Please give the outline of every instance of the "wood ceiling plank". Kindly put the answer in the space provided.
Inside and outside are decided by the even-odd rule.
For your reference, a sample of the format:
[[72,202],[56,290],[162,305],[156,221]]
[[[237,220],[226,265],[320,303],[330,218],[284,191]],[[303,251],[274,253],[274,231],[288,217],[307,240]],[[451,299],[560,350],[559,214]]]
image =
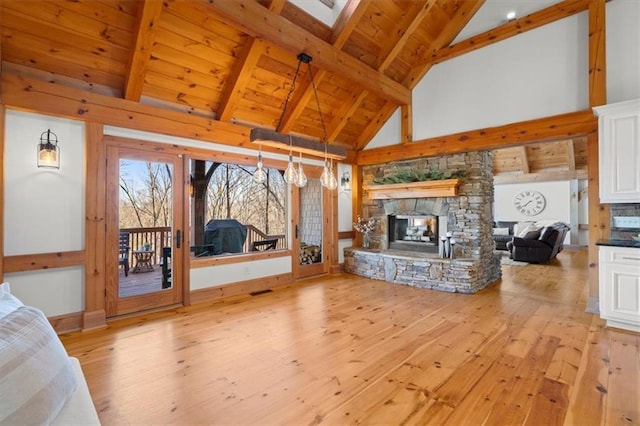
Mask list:
[[588,6],[588,0],[565,0],[534,13],[504,24],[498,27],[459,42],[455,44],[443,47],[434,52],[430,58],[430,64],[436,64],[448,60],[511,37],[584,11]]
[[[435,52],[440,50],[445,46],[449,45],[480,8],[484,4],[485,0],[468,0],[456,3],[458,8],[452,18],[449,18],[432,43],[428,47],[430,51]],[[404,85],[412,89],[416,86],[432,66],[432,63],[423,63],[413,68],[403,82]]]
[[252,36],[264,39],[294,54],[304,51],[313,56],[314,62],[318,67],[339,74],[381,96],[391,99],[399,104],[406,104],[410,101],[411,93],[407,88],[382,74],[299,27],[293,25],[286,19],[267,10],[254,1],[248,0],[239,0],[231,2],[216,2],[209,5],[211,9],[241,30]]
[[349,0],[342,10],[334,25],[331,40],[331,44],[338,49],[342,48],[357,25],[368,6],[371,4],[372,0]]
[[335,141],[357,109],[359,108],[363,100],[369,95],[369,91],[363,90],[359,94],[352,102],[344,102],[342,108],[335,114],[335,118],[328,126],[329,130],[328,141]]
[[38,3],[36,8],[31,1],[2,1],[2,10],[12,10],[23,15],[31,20],[36,28],[40,26],[43,22],[51,23],[65,29],[71,33],[85,36],[97,40],[101,40],[129,49],[133,43],[134,33],[133,35],[134,28],[128,31],[123,30],[114,26],[110,26],[95,19],[89,19],[84,16],[69,9],[62,7],[66,2],[43,1]]
[[380,164],[380,163],[472,151],[495,149],[510,146],[522,145],[535,142],[541,142],[586,135],[597,130],[597,120],[590,109],[575,112],[537,119],[496,127],[481,129],[444,136],[425,139],[408,144],[383,147],[358,152],[358,165]]
[[151,0],[143,0],[140,4],[136,38],[132,51],[131,57],[129,61],[128,72],[125,76],[124,95],[125,99],[129,100],[138,101],[142,94],[147,67],[150,59],[156,32],[158,28],[158,22],[162,9],[162,2]]
[[535,182],[563,181],[575,179],[587,179],[587,174],[586,170],[577,170],[575,171],[548,171],[524,174],[506,174],[502,175],[500,174],[494,175],[493,182],[495,184],[528,183]]

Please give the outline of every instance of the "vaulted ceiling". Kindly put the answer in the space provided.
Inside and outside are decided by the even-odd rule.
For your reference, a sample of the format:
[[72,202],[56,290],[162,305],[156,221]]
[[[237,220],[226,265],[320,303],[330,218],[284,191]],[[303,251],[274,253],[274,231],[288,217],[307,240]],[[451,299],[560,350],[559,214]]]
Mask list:
[[[254,127],[279,128],[280,132],[306,135],[319,139],[325,138],[329,143],[344,145],[352,154],[363,149],[398,107],[411,104],[411,91],[435,63],[451,50],[453,41],[483,4],[483,0],[349,0],[332,28],[327,26],[285,0],[2,0],[0,10],[2,22],[2,71],[154,106],[228,123]],[[586,168],[585,140],[577,139],[536,146],[509,148],[496,151],[495,170],[497,175],[511,176],[532,175],[544,170],[555,172]],[[297,54],[303,52],[313,56],[311,64],[324,123],[324,130],[306,67],[302,68],[284,116],[280,119],[297,65]],[[565,2],[573,4],[585,4],[581,1]]]

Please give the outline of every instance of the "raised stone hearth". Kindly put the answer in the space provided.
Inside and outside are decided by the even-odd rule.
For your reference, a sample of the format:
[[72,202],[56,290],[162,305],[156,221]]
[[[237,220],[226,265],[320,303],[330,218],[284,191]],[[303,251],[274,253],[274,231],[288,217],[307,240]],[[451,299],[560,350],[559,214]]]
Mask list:
[[[363,217],[377,217],[379,225],[373,234],[374,245],[369,249],[347,248],[344,252],[345,259],[344,266],[346,272],[390,282],[440,290],[473,294],[501,277],[500,256],[495,254],[492,235],[493,175],[492,152],[472,152],[459,154],[363,167],[363,187],[370,187],[374,177],[389,175],[400,169],[438,170],[451,172],[464,170],[466,175],[458,189],[458,196],[373,199],[364,190],[363,199]],[[442,259],[436,254],[388,250],[387,215],[434,215],[440,217],[440,235],[444,235],[444,230],[451,233],[456,242],[453,259]]]

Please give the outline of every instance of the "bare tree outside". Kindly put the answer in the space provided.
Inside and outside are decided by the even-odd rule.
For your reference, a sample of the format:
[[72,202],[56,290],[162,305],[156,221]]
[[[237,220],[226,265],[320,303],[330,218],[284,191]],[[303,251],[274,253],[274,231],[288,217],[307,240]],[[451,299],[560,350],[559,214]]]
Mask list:
[[171,188],[172,173],[171,166],[167,164],[121,159],[120,164],[120,228],[135,228],[171,226],[171,220],[172,186]]

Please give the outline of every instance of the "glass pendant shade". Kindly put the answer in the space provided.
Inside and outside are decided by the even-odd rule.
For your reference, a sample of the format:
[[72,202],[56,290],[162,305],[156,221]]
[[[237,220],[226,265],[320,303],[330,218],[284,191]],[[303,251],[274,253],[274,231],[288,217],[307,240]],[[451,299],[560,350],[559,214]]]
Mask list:
[[290,153],[289,158],[289,160],[288,165],[284,173],[284,178],[285,182],[289,184],[293,184],[297,181],[298,175],[296,170],[292,159],[292,155]]
[[297,177],[295,184],[299,187],[304,187],[307,183],[307,178],[303,170],[302,163],[302,156],[300,153],[300,159],[298,164]]
[[333,171],[332,164],[330,164],[329,171],[329,180],[327,185],[327,189],[332,190],[336,189],[337,187],[337,179]]
[[265,182],[267,175],[266,171],[264,170],[263,165],[261,153],[259,153],[258,157],[257,166],[255,171],[253,175],[253,178],[256,183],[261,183]]
[[328,164],[326,161],[320,178],[321,185],[327,188],[330,182],[330,174]]

